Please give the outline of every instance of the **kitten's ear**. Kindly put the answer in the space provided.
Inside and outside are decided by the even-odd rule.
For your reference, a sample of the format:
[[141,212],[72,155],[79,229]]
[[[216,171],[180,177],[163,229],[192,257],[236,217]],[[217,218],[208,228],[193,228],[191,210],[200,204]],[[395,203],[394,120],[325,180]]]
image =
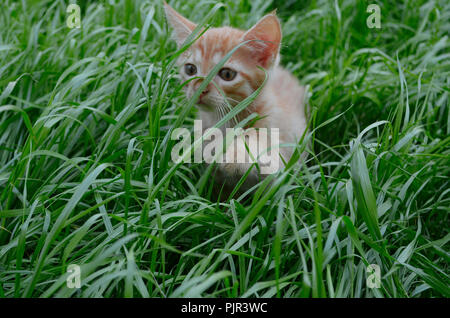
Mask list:
[[174,30],[174,38],[179,48],[186,39],[192,32],[195,28],[197,24],[195,24],[184,17],[177,12],[164,1],[164,6],[165,12],[168,22]]
[[244,41],[251,40],[263,40],[261,41],[253,41],[246,44],[252,51],[255,59],[263,68],[270,68],[277,59],[281,41],[281,27],[275,11],[263,17],[250,29],[245,33],[243,39]]

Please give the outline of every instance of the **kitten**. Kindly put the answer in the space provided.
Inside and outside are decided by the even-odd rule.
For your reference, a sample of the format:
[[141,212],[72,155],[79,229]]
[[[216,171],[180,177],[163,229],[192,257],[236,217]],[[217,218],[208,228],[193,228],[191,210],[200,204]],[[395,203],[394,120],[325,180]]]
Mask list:
[[[226,26],[209,29],[180,56],[178,63],[181,68],[180,77],[184,81],[197,77],[206,77],[214,66],[239,44],[248,40],[260,40],[248,42],[235,51],[213,80],[225,95],[229,104],[233,107],[250,95],[265,81],[266,73],[258,67],[266,69],[268,77],[265,85],[258,96],[245,110],[238,114],[235,122],[239,122],[252,113],[256,113],[260,119],[244,131],[245,139],[236,137],[233,145],[225,149],[227,158],[241,158],[241,154],[248,158],[248,144],[246,148],[244,140],[266,140],[266,135],[262,128],[269,129],[269,143],[273,141],[270,129],[279,128],[278,144],[291,144],[291,146],[272,149],[271,160],[277,160],[278,171],[284,168],[284,162],[288,162],[295,150],[293,144],[297,144],[306,128],[305,105],[305,88],[299,85],[298,80],[287,71],[278,65],[280,57],[279,51],[282,37],[280,23],[275,13],[271,13],[261,18],[250,30],[244,31]],[[221,93],[211,81],[197,100],[200,118],[204,129],[214,126],[224,116],[226,101]],[[265,176],[248,159],[246,163],[219,163],[217,178],[232,188],[247,171],[252,168],[246,181],[247,188]],[[164,2],[166,17],[174,32],[174,38],[179,48],[197,25],[185,18]],[[202,79],[194,79],[184,87],[187,98],[191,98],[202,82]],[[254,158],[267,152],[266,147],[259,147]],[[283,158],[272,156],[278,152]],[[258,160],[258,165],[263,163]]]

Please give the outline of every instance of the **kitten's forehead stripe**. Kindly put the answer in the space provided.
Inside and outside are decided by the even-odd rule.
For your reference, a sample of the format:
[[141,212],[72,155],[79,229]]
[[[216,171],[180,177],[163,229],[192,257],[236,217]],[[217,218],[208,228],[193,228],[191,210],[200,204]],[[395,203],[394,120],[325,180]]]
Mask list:
[[214,54],[212,58],[212,62],[215,64],[218,64],[221,60],[223,57],[221,53],[217,52],[215,53]]
[[202,59],[202,55],[200,50],[196,49],[194,51],[193,57],[196,63],[199,63]]
[[[222,58],[237,45],[242,42],[243,31],[227,27],[223,27],[221,28],[214,28],[207,31],[201,36],[193,46],[195,48],[200,52],[202,58],[198,60],[207,68],[211,67],[216,64],[219,63]],[[232,60],[234,56],[230,59]]]

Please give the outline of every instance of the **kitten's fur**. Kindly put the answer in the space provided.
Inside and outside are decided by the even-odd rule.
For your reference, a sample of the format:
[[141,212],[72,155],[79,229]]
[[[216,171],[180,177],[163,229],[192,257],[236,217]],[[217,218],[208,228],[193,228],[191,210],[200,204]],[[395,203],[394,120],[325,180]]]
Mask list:
[[[192,76],[187,75],[184,66],[189,63],[196,66],[197,72],[194,76],[206,77],[213,67],[230,51],[236,46],[246,40],[263,40],[250,42],[239,48],[225,64],[223,68],[228,68],[237,72],[236,77],[230,81],[223,80],[218,74],[213,80],[224,92],[229,103],[234,106],[254,92],[264,82],[265,74],[258,66],[268,71],[268,80],[259,95],[249,107],[238,115],[238,122],[247,117],[250,113],[255,112],[262,118],[252,126],[256,128],[279,128],[280,143],[294,144],[299,141],[306,128],[306,123],[304,101],[305,90],[294,76],[278,65],[281,39],[281,30],[280,23],[275,13],[270,13],[262,18],[248,31],[239,30],[228,26],[208,29],[189,49],[182,54],[178,61],[181,67],[180,76],[183,81],[189,80]],[[200,97],[198,103],[199,113],[204,129],[211,127],[217,123],[224,114],[221,109],[225,103],[224,99],[213,83],[209,83],[207,87]],[[185,18],[165,3],[165,10],[168,21],[174,30],[174,39],[180,47],[197,25]],[[249,168],[252,163],[220,163],[218,176],[227,184],[232,187]],[[188,83],[185,87],[185,91],[188,98],[192,97],[202,80],[196,79]],[[285,162],[288,162],[294,150],[293,146],[279,148]],[[253,168],[248,178],[250,186],[260,177],[257,170]],[[247,151],[241,139],[236,141],[238,147],[226,151]],[[248,128],[246,133],[254,136],[258,134],[258,130]],[[280,161],[280,170],[284,167],[282,159]]]

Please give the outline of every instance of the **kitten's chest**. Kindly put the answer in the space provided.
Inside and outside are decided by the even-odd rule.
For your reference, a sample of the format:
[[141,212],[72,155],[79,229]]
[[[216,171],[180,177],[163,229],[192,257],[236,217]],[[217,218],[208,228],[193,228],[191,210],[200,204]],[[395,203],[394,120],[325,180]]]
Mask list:
[[[211,111],[212,112],[207,111],[199,110],[199,114],[198,116],[202,123],[202,127],[203,133],[207,129],[212,127],[216,125],[220,121],[221,121],[226,114],[223,114],[223,116],[217,112]],[[232,128],[236,126],[236,124],[243,120],[252,113],[249,111],[244,111],[233,119],[231,119],[219,127],[223,134],[225,134],[227,128]],[[271,119],[269,115],[265,118],[260,118],[257,122],[252,122],[252,127],[257,128],[267,128],[271,127],[270,122]],[[244,126],[244,129],[249,128],[249,127]]]
[[[222,118],[217,112],[213,111],[209,112],[200,110],[199,113],[199,118],[202,122],[202,129],[203,131],[216,125]],[[225,124],[220,127],[217,127],[224,133],[227,127],[231,127],[230,126],[229,124]]]

